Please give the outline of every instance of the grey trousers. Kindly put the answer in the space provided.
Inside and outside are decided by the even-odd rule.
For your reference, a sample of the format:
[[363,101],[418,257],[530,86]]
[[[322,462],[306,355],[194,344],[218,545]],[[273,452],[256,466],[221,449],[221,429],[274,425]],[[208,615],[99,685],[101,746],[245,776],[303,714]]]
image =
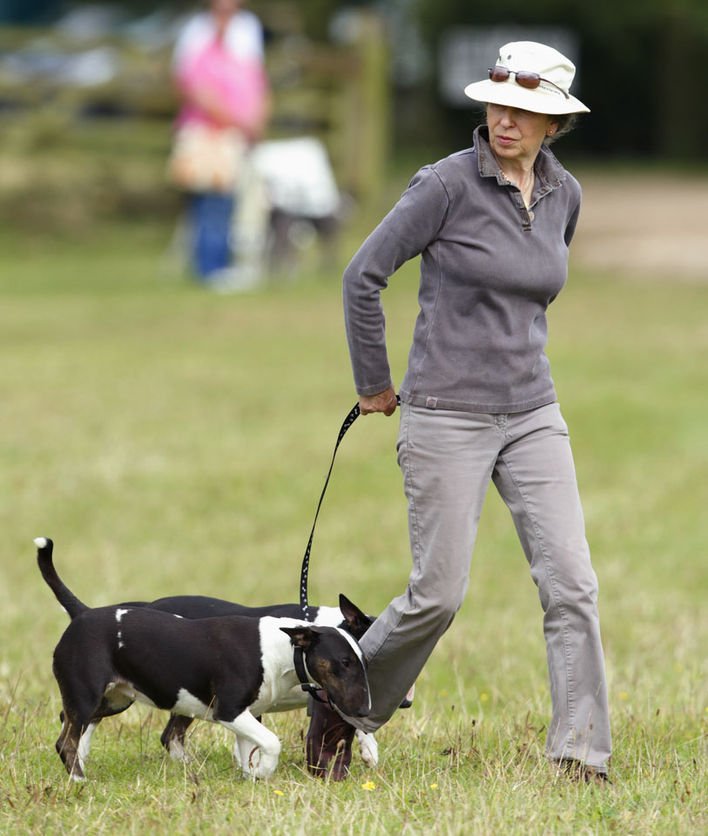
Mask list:
[[409,505],[409,529],[413,564],[406,592],[393,600],[360,642],[368,662],[373,704],[371,716],[353,722],[365,731],[374,731],[391,717],[460,607],[467,591],[471,558],[484,498],[491,479],[509,508],[541,599],[553,714],[547,737],[547,755],[553,759],[573,758],[604,771],[611,749],[605,670],[597,605],[597,581],[590,559],[567,427],[556,402],[524,413],[498,415],[436,410],[402,405],[398,455]]

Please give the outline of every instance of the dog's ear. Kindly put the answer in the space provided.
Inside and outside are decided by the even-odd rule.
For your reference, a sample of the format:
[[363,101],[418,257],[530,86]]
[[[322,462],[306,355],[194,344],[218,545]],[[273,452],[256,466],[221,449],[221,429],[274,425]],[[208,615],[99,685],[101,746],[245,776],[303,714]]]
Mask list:
[[366,614],[360,609],[344,595],[340,593],[339,598],[339,608],[352,634],[359,637],[363,635],[373,622],[372,617]]
[[313,627],[296,626],[298,627],[280,627],[279,629],[290,637],[291,644],[295,647],[300,647],[304,649],[310,648],[317,640],[317,629]]

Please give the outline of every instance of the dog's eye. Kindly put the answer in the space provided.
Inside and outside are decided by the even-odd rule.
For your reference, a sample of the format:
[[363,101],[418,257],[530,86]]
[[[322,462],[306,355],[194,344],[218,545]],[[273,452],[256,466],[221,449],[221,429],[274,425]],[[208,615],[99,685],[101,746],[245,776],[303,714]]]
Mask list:
[[345,657],[340,660],[341,667],[347,668],[350,667],[351,663],[351,659],[349,657]]

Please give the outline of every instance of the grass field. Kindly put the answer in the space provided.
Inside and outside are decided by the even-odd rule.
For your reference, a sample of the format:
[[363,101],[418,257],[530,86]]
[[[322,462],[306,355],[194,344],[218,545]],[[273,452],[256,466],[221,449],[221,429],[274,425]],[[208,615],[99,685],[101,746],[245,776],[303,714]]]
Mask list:
[[[708,286],[575,273],[552,310],[550,355],[564,411],[571,429],[601,597],[615,742],[612,785],[603,789],[569,784],[552,773],[542,759],[548,700],[540,607],[505,507],[491,494],[485,507],[467,602],[419,680],[414,706],[378,733],[382,764],[372,772],[355,755],[349,782],[332,784],[311,779],[304,770],[304,711],[266,719],[284,741],[280,767],[271,782],[248,783],[235,771],[224,731],[195,723],[189,766],[170,762],[158,744],[163,715],[136,707],[102,725],[95,737],[86,785],[70,785],[54,751],[60,703],[50,664],[51,652],[67,621],[36,570],[33,536],[53,536],[57,568],[78,596],[93,605],[186,592],[213,594],[252,604],[296,599],[300,561],[337,430],[354,399],[342,328],[337,270],[240,296],[215,296],[163,274],[160,261],[169,232],[159,226],[129,223],[74,239],[52,240],[0,230],[0,339],[2,343],[0,470],[2,477],[0,578],[0,832],[341,833],[706,833],[707,618],[708,468]],[[311,600],[330,604],[342,590],[369,612],[377,612],[404,587],[409,563],[404,504],[393,450],[397,422],[376,417],[358,421],[345,439],[319,524],[312,557]],[[392,361],[400,382],[416,307],[416,269],[404,269],[386,294]]]

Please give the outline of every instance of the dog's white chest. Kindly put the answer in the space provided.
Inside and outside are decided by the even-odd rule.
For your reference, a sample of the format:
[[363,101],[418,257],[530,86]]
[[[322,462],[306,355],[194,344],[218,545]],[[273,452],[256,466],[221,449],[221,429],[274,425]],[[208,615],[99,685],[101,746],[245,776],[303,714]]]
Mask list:
[[263,679],[255,702],[250,706],[250,710],[254,715],[275,710],[284,710],[301,705],[307,702],[296,688],[297,678],[294,671],[292,647],[289,640],[279,628],[282,623],[290,620],[265,617],[260,622],[259,631],[261,658],[263,673]]

